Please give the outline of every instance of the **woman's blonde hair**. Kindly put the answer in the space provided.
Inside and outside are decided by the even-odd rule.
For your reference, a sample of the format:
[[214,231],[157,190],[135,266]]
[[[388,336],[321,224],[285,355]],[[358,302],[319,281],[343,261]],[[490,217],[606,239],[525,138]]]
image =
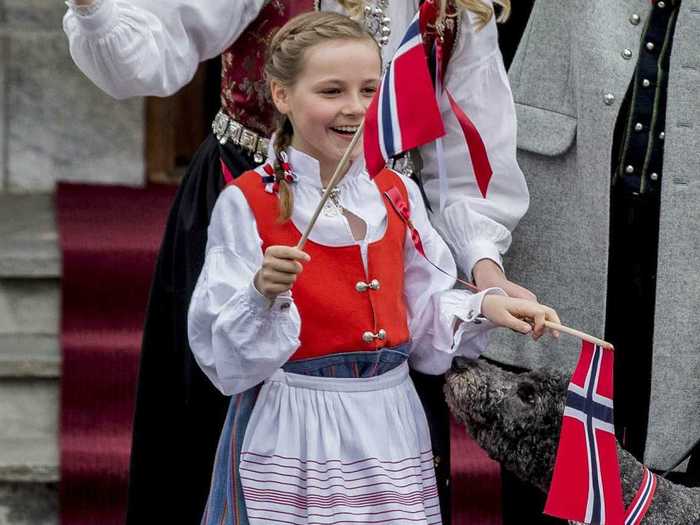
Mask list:
[[[310,12],[295,17],[285,24],[273,37],[269,45],[265,71],[268,84],[273,80],[288,88],[295,84],[304,66],[305,51],[313,46],[326,41],[345,39],[370,41],[376,45],[371,35],[357,22],[343,15],[330,12]],[[279,197],[280,207],[279,222],[285,222],[290,218],[293,210],[293,200],[289,185],[284,176],[285,151],[291,143],[293,132],[291,121],[286,115],[279,115],[273,143],[275,154],[275,176],[279,186]]]
[[[490,3],[485,0],[452,0],[456,8],[470,11],[476,15],[478,20],[477,29],[483,28],[491,19],[494,15],[494,11]],[[355,19],[359,19],[363,16],[364,4],[363,0],[338,0],[342,7]],[[511,8],[511,0],[494,0],[494,3],[501,7],[501,11],[497,19],[498,22],[503,22],[509,17]],[[440,3],[440,18],[444,19],[446,16],[447,1],[436,0]]]

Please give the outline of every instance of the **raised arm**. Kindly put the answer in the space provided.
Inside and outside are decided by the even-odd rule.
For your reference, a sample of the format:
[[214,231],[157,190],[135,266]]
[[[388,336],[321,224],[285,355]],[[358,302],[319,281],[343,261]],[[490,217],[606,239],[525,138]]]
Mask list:
[[263,381],[284,364],[299,346],[300,317],[290,293],[281,294],[271,300],[261,294],[252,283],[263,262],[262,242],[257,232],[254,218],[243,195],[237,187],[231,185],[222,192],[214,208],[209,228],[205,262],[191,299],[188,316],[188,334],[190,346],[198,364],[217,389],[226,394],[239,393]]
[[192,78],[200,61],[216,56],[228,47],[255,18],[262,7],[264,0],[68,0],[69,8],[63,20],[64,30],[68,36],[71,54],[78,67],[99,87],[112,96],[119,99],[135,96],[167,96],[177,91]]
[[516,161],[516,120],[511,91],[497,41],[497,32],[494,19],[480,31],[476,32],[469,14],[464,14],[460,35],[456,43],[446,72],[445,86],[459,106],[474,124],[481,135],[493,173],[484,196],[477,182],[470,155],[463,132],[446,96],[441,98],[441,109],[448,133],[444,140],[445,162],[449,191],[443,191],[444,209],[440,210],[440,185],[435,146],[429,145],[421,149],[424,165],[423,173],[426,190],[433,212],[431,219],[451,248],[457,263],[466,276],[474,277],[479,287],[500,286],[511,295],[528,298],[535,298],[528,291],[508,282],[502,272],[502,257],[511,244],[511,233],[528,208],[529,196],[524,177]]

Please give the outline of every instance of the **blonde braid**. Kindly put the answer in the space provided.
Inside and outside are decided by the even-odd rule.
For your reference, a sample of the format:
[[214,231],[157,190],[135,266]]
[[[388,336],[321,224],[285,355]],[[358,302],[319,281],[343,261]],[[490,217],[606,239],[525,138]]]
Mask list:
[[[477,17],[478,21],[477,26],[477,30],[482,29],[491,19],[494,14],[493,7],[489,3],[484,0],[454,0],[456,4],[459,8],[473,12]],[[493,3],[501,6],[501,11],[496,22],[505,22],[510,15],[511,9],[511,0],[494,0]],[[441,7],[441,17],[442,15],[442,5]]]
[[285,171],[282,166],[283,160],[283,154],[290,145],[292,140],[293,130],[290,120],[287,116],[282,116],[276,129],[273,143],[273,149],[275,153],[275,161],[274,166],[276,182],[279,184],[279,206],[280,210],[278,218],[278,223],[284,223],[290,219],[293,211],[293,194],[290,187],[290,183],[284,177]]

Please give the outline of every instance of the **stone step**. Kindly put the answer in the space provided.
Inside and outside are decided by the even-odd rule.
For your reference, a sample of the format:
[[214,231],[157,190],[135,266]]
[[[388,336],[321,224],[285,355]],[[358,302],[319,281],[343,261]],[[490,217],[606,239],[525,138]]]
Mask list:
[[0,381],[0,482],[52,482],[57,480],[59,471],[58,434],[58,419],[59,383],[56,379],[18,378],[5,378]]
[[58,487],[56,483],[0,483],[0,525],[59,525],[59,518]]
[[26,334],[57,335],[59,330],[60,292],[60,283],[59,279],[33,278],[16,278],[0,279],[0,336]]
[[[56,523],[56,485],[59,476],[58,417],[60,362],[59,338],[60,280],[61,269],[54,209],[54,196],[49,194],[16,195],[0,194],[0,524]],[[27,497],[36,498],[37,504],[27,505]]]
[[10,334],[8,335],[0,335],[0,381],[4,378],[60,378],[60,366],[61,360],[59,342],[57,335],[29,334]]
[[54,194],[38,194],[22,195],[0,194],[0,278],[59,278],[61,273],[60,256],[58,245],[58,237],[55,219]]

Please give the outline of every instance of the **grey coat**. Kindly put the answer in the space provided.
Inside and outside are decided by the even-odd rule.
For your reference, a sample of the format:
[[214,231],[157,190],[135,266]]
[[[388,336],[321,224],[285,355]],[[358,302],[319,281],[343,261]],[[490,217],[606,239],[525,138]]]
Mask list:
[[[600,337],[604,335],[608,254],[611,147],[614,127],[620,105],[633,74],[642,30],[651,5],[649,0],[537,0],[510,72],[518,119],[519,159],[532,195],[530,209],[513,235],[514,242],[505,263],[511,279],[533,290],[543,302],[555,307],[564,323]],[[656,468],[669,467],[700,435],[700,0],[683,0],[677,22],[670,67],[661,207],[650,420],[645,462]],[[527,367],[553,366],[570,371],[574,367],[581,342],[563,335],[559,342],[532,343],[531,339],[500,331],[490,356],[500,361]],[[637,12],[643,21],[635,26],[629,18]],[[633,51],[632,59],[624,59],[621,53],[625,48]]]

